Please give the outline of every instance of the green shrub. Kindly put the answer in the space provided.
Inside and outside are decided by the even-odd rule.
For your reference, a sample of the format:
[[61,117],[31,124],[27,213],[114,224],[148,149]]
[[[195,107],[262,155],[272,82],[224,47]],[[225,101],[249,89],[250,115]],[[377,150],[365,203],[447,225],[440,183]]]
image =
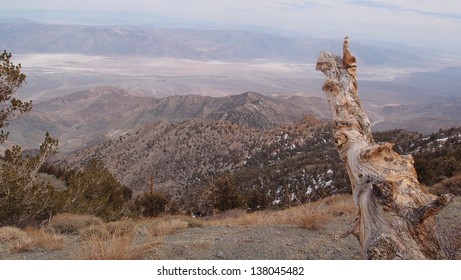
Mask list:
[[167,204],[169,203],[170,199],[165,195],[161,193],[157,193],[145,193],[140,195],[135,199],[134,206],[134,212],[146,217],[150,217],[157,216],[163,213]]
[[22,150],[18,145],[5,151],[4,157],[0,157],[0,198],[0,226],[5,225],[16,225],[20,223],[24,223],[44,220],[59,210],[61,206],[61,201],[60,196],[51,186],[39,181],[39,177],[37,172],[39,168],[46,159],[55,152],[58,144],[57,140],[51,138],[47,132],[45,140],[41,146],[38,154],[34,156],[23,156]]
[[224,211],[236,208],[240,208],[245,205],[243,197],[239,191],[235,182],[230,175],[226,174],[210,182],[209,188],[205,195],[206,204],[211,205],[215,209],[220,211]]
[[94,215],[110,221],[115,220],[124,215],[128,202],[131,198],[131,193],[126,186],[122,185],[104,166],[100,160],[92,159],[82,170],[71,175],[67,180],[68,186],[65,192],[66,202],[63,210],[70,213]]

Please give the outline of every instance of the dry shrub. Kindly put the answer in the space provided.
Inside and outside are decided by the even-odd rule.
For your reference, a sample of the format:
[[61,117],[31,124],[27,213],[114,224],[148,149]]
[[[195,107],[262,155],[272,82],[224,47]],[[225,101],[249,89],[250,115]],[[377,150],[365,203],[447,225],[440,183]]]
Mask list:
[[38,229],[26,228],[26,230],[22,230],[14,227],[2,227],[0,230],[0,242],[5,243],[10,253],[17,253],[29,251],[33,250],[37,248],[43,248],[49,250],[59,250],[63,248],[64,241],[63,237],[55,234],[51,234]]
[[334,216],[339,216],[345,214],[352,214],[356,212],[357,208],[354,203],[351,195],[341,194],[340,195],[336,195],[328,197],[322,200],[322,201],[328,209],[329,212]]
[[16,253],[28,251],[32,250],[34,247],[34,243],[32,238],[24,231],[18,228],[12,227],[10,226],[0,227],[0,242],[5,244],[7,249],[11,253]]
[[324,204],[319,202],[315,202],[291,208],[283,212],[286,212],[278,218],[282,220],[279,222],[285,223],[294,224],[302,228],[314,230],[320,229],[330,221],[331,217],[327,209]]
[[125,220],[119,221],[112,222],[105,224],[101,224],[91,225],[83,228],[79,230],[79,234],[84,240],[88,240],[92,238],[96,238],[107,239],[114,236],[123,236],[127,235],[130,236],[134,236],[136,232],[135,230],[136,226],[136,223],[130,220]]
[[286,223],[298,225],[299,227],[314,230],[322,228],[334,217],[357,212],[351,195],[335,195],[320,200],[318,201],[290,208],[282,212],[277,218],[280,223]]
[[137,226],[135,222],[128,220],[120,221],[97,225],[93,225],[80,229],[79,233],[84,240],[79,247],[74,256],[75,259],[94,260],[124,260],[139,259],[148,250],[159,243],[159,241],[154,241],[138,244],[135,239],[136,235],[135,227]]
[[211,219],[208,223],[215,225],[247,225],[252,226],[250,225],[257,226],[268,225],[277,223],[276,212],[264,211],[258,211],[251,213],[243,213],[243,212],[239,215],[232,215],[218,216]]
[[206,223],[214,225],[240,225],[257,226],[279,224],[293,224],[300,227],[314,230],[322,228],[325,225],[334,217],[346,214],[351,214],[357,212],[351,195],[334,195],[315,202],[293,207],[282,211],[259,211],[251,213],[246,213],[240,209],[227,211],[219,215],[213,217]]
[[273,213],[266,211],[258,211],[260,212],[255,212],[244,215],[238,218],[236,221],[238,224],[245,225],[252,225],[259,226],[266,225],[275,224],[277,219],[275,213]]
[[3,243],[8,243],[12,241],[24,238],[27,236],[27,233],[24,231],[18,228],[10,226],[3,226],[5,227],[0,227],[0,242]]
[[101,219],[95,216],[89,215],[82,215],[67,213],[63,213],[55,216],[50,220],[47,227],[51,229],[55,232],[62,234],[78,234],[80,229],[93,225],[102,225],[103,223]]
[[223,212],[215,216],[216,219],[237,219],[245,215],[246,215],[246,211],[242,209],[238,209],[238,208],[236,209],[231,209]]
[[105,225],[92,225],[79,229],[79,233],[80,237],[84,240],[88,240],[95,237],[102,238],[100,239],[108,238],[110,234]]
[[169,220],[163,220],[159,222],[152,225],[148,230],[149,234],[155,236],[160,236],[169,235],[177,232],[184,229],[188,228],[188,223],[179,219],[173,219]]
[[34,241],[35,246],[38,247],[53,251],[55,250],[59,250],[63,249],[64,245],[64,236],[53,233],[49,233],[42,230],[36,229],[31,228],[31,229],[26,228],[26,231],[31,237]]
[[154,218],[143,219],[136,222],[136,227],[139,231],[151,236],[160,236],[172,234],[184,229],[189,228],[199,227],[203,227],[205,222],[200,219],[182,215],[177,215],[175,216],[153,217]]
[[36,248],[36,245],[33,238],[30,236],[27,235],[23,237],[15,240],[10,244],[10,246],[9,251],[12,253],[19,253],[24,252],[31,251]]
[[130,220],[121,220],[123,221],[119,221],[111,222],[106,224],[106,228],[109,233],[109,234],[126,235],[130,235],[135,233],[135,229],[136,223]]
[[204,225],[204,221],[200,219],[189,216],[182,215],[181,215],[174,216],[174,219],[178,219],[187,223],[189,228],[203,227]]
[[426,190],[436,195],[442,195],[440,194],[450,193],[457,196],[461,196],[461,174],[458,174],[454,176],[449,178],[444,179],[444,180],[429,187],[426,187]]
[[159,241],[154,241],[136,245],[134,235],[123,235],[113,234],[105,238],[94,236],[88,240],[83,242],[76,252],[75,257],[76,259],[91,260],[130,260],[139,259],[151,248],[159,244]]

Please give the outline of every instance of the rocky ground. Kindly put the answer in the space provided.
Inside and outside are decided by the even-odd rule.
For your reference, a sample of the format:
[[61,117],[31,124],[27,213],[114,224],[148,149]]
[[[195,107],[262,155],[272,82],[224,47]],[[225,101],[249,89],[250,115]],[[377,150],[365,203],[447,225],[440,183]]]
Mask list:
[[[216,225],[206,223],[201,227],[194,227],[181,230],[173,234],[157,237],[158,244],[143,252],[140,259],[158,259],[213,260],[225,259],[234,260],[243,260],[247,259],[258,260],[280,259],[285,260],[339,259],[346,260],[361,258],[359,242],[352,235],[341,239],[340,236],[346,229],[349,223],[353,219],[353,215],[347,213],[333,217],[325,226],[315,230],[303,229],[294,225],[282,225],[278,224],[266,225]],[[0,259],[73,259],[80,249],[79,242],[82,242],[80,235],[70,235],[65,238],[64,247],[60,250],[54,250],[36,249],[29,251],[17,253],[12,253],[5,250],[5,246],[0,241]],[[461,198],[457,197],[454,202],[439,215],[439,224],[459,236],[451,238],[459,240],[461,229]],[[137,238],[138,242],[144,238],[141,233]],[[456,259],[460,259],[461,255],[458,251]]]

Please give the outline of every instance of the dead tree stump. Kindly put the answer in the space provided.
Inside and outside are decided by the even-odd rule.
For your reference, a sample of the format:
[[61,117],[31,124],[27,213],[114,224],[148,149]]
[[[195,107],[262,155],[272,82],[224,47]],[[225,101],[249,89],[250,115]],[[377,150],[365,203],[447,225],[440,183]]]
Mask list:
[[442,259],[446,257],[438,241],[435,219],[435,215],[451,201],[451,196],[443,195],[438,197],[423,192],[417,179],[417,175],[413,165],[414,161],[411,155],[401,156],[392,150],[394,144],[376,144],[372,136],[370,123],[367,115],[360,102],[358,95],[358,83],[356,77],[357,66],[355,58],[349,50],[349,40],[346,36],[343,46],[343,57],[322,51],[317,62],[316,69],[321,71],[327,77],[322,89],[326,94],[330,103],[334,121],[334,137],[336,146],[345,165],[352,185],[352,190],[355,203],[358,209],[358,215],[347,234],[354,234],[358,239],[362,247],[362,254],[364,259]]

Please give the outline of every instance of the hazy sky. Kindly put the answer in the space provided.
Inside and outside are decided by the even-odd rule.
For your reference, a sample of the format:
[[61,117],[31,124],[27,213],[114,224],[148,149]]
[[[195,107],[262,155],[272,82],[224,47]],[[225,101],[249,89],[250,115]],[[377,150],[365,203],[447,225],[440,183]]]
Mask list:
[[322,1],[318,0],[307,1],[299,0],[65,0],[22,0],[10,1],[0,0],[0,4],[10,10],[18,9],[69,10],[140,11],[177,18],[183,20],[212,22],[217,24],[246,25],[252,25],[294,31],[312,36],[333,37],[341,37],[347,34],[358,39],[381,40],[407,44],[450,49],[461,53],[461,0],[326,0]]

